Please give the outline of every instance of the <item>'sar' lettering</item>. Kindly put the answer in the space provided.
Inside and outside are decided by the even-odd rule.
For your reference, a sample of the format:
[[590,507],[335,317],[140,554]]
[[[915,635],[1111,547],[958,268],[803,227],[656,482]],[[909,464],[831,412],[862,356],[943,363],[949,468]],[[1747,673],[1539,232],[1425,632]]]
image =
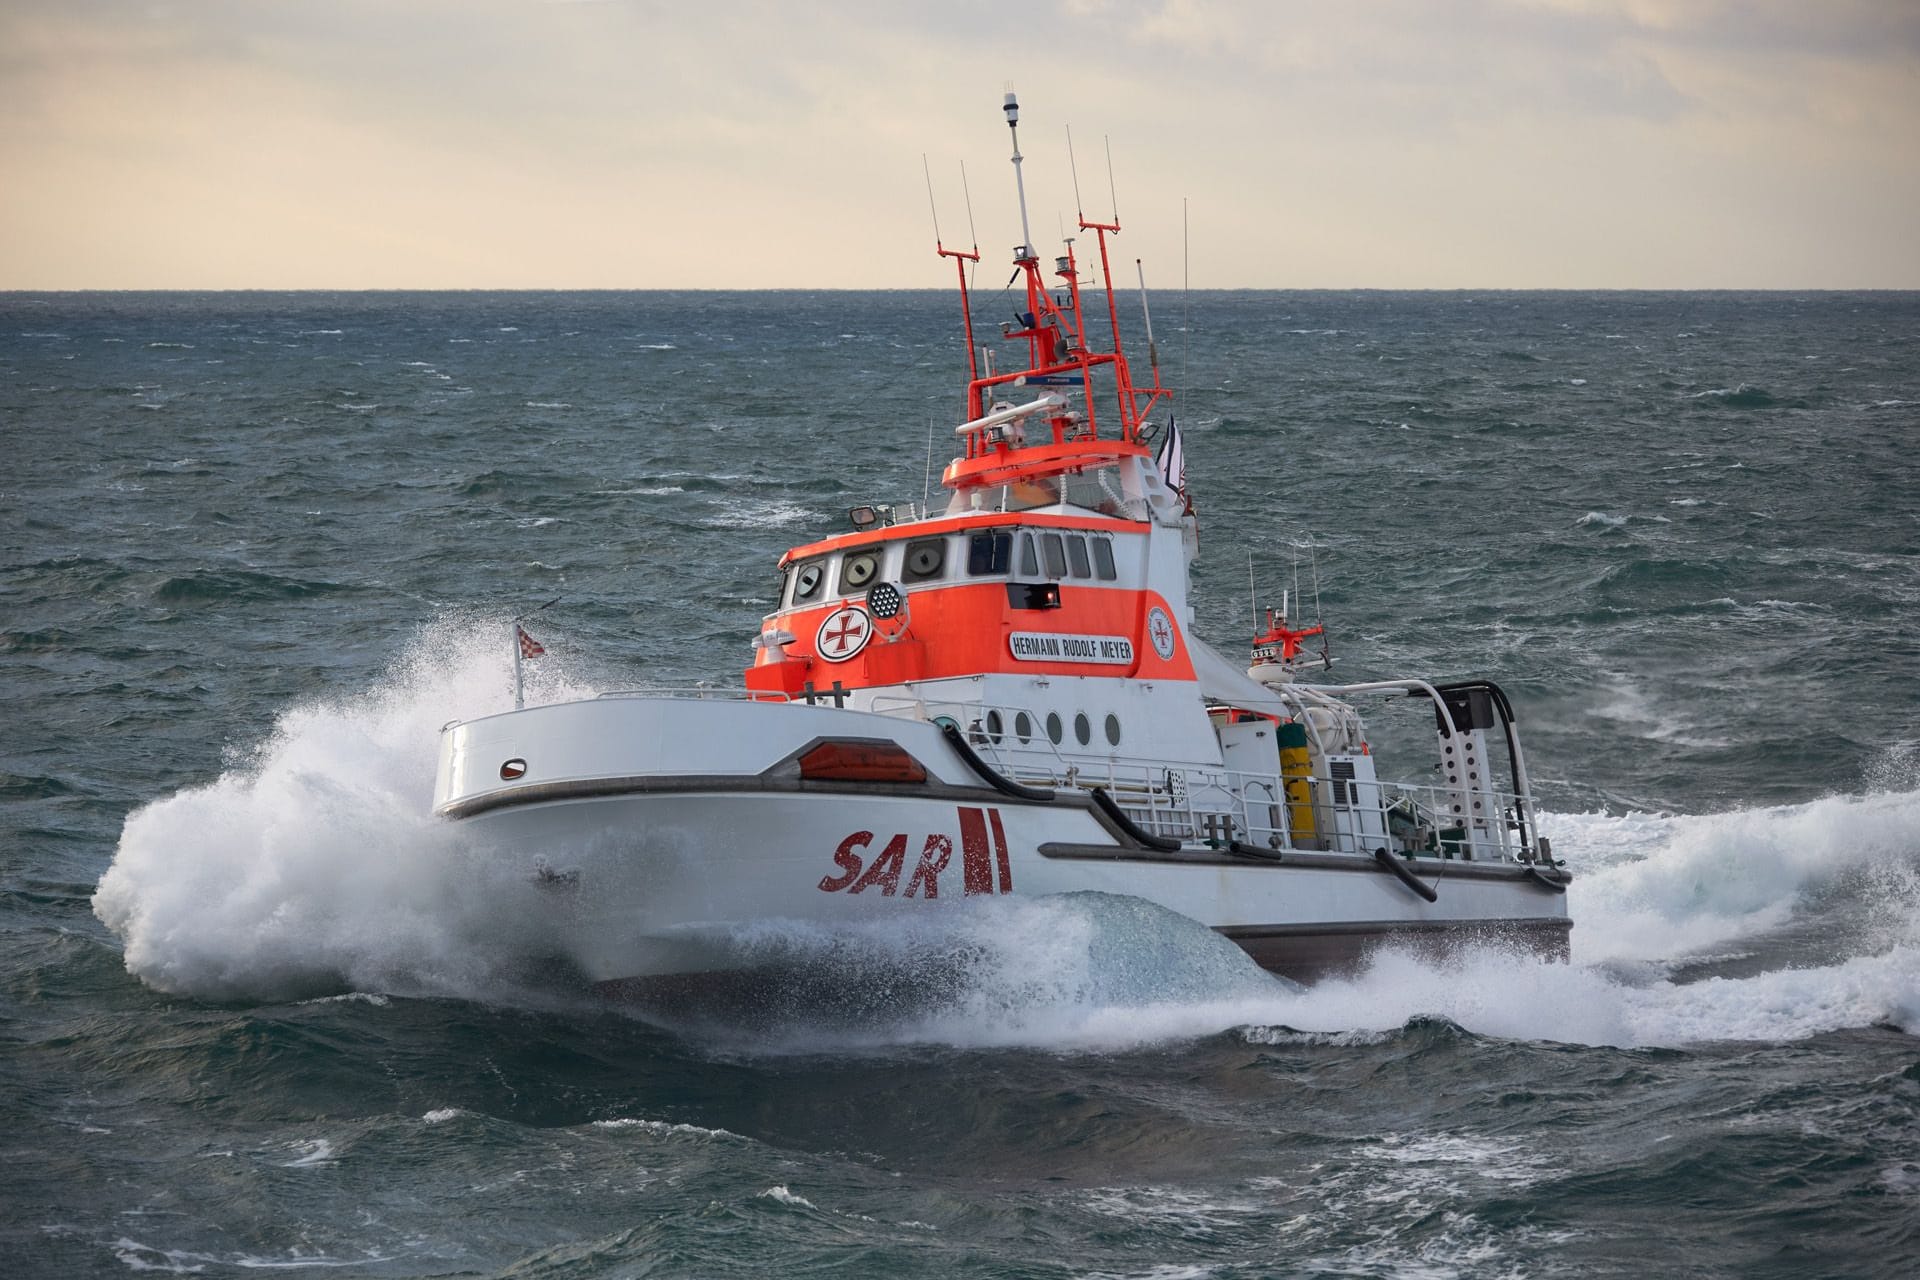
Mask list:
[[897,889],[899,878],[903,869],[907,838],[904,834],[897,834],[889,842],[884,849],[868,866],[865,872],[852,885],[848,892],[855,895],[874,885],[879,887],[883,896],[893,896]]
[[824,877],[819,884],[819,889],[828,892],[836,892],[847,888],[860,875],[863,865],[863,858],[854,852],[854,848],[864,848],[871,844],[875,834],[869,831],[857,831],[845,838],[836,849],[833,856],[835,862],[842,870],[842,875]]
[[938,897],[937,876],[946,869],[953,852],[953,841],[945,834],[928,835],[917,866],[905,892],[906,897],[918,897],[918,890],[924,885],[926,899],[933,899]]
[[[839,872],[822,878],[817,887],[824,892],[860,893],[875,887],[883,897],[938,899],[940,876],[948,870],[957,849],[954,837],[939,831],[926,836],[904,893],[898,888],[906,866],[909,836],[903,833],[891,836],[881,851],[869,861],[861,855],[876,839],[872,831],[854,831],[839,843],[832,856]],[[960,891],[963,896],[1009,894],[1013,891],[1010,850],[1001,815],[997,809],[959,806],[956,814],[960,831],[958,844],[962,862]]]

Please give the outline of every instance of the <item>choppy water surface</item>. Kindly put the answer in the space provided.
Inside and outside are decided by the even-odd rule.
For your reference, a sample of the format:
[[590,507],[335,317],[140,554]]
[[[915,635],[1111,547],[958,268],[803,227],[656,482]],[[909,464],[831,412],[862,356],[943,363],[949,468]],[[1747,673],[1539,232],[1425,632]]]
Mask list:
[[950,956],[949,997],[878,1025],[665,1029],[583,1001],[513,945],[515,896],[426,817],[438,725],[509,704],[505,618],[541,603],[537,696],[737,676],[787,544],[837,527],[848,504],[921,496],[929,430],[949,440],[962,354],[950,300],[935,294],[0,295],[0,692],[0,1250],[10,1274],[236,1273],[254,1268],[375,1275],[1592,1276],[1636,1274],[1908,1276],[1920,1243],[1920,297],[1896,294],[1208,294],[1158,303],[1166,373],[1179,384],[1203,529],[1199,630],[1229,652],[1246,640],[1246,548],[1276,591],[1305,540],[1344,674],[1491,675],[1518,703],[1557,851],[1574,865],[1575,963],[1556,967],[1486,951],[1444,968],[1389,954],[1359,978],[1299,991],[1262,975],[1206,930],[1133,901],[1088,895],[982,905],[936,939],[891,928],[785,941],[882,974]]

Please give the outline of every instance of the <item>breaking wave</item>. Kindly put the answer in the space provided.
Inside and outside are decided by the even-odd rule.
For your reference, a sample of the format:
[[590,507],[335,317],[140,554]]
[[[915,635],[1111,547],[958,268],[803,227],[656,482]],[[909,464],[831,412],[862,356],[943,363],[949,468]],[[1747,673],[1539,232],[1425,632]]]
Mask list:
[[[94,894],[94,912],[123,942],[127,970],[157,990],[216,999],[281,999],[345,989],[484,994],[528,957],[519,931],[531,889],[523,865],[489,864],[430,814],[439,727],[451,718],[507,710],[513,700],[505,623],[482,626],[447,624],[427,629],[382,683],[357,698],[298,707],[283,714],[267,739],[215,780],[144,806],[127,817],[114,858]],[[529,694],[538,701],[582,694],[551,668],[529,670]]]

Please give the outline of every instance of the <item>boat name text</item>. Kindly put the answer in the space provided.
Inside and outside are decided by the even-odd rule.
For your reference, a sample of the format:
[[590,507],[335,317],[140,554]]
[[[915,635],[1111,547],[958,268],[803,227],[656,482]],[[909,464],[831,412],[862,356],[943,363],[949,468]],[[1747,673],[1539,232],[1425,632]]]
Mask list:
[[1008,645],[1012,656],[1021,661],[1075,662],[1114,665],[1129,665],[1135,660],[1132,641],[1123,636],[1014,632],[1009,635]]

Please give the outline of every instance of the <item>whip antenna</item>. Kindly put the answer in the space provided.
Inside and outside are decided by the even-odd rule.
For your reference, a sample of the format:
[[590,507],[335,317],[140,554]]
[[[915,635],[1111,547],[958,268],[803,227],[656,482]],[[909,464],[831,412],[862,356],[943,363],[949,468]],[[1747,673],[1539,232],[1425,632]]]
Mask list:
[[930,211],[936,235],[936,248],[944,248],[938,220],[937,207],[931,182],[930,169],[926,155],[923,151],[923,166],[929,198]]
[[1114,182],[1111,152],[1110,136],[1103,135],[1103,141],[1105,145],[1107,168],[1109,177],[1110,197],[1110,204],[1114,223],[1119,223],[1117,207],[1117,197]]
[[1260,633],[1260,620],[1255,581],[1253,552],[1249,549],[1248,558],[1250,601],[1254,631],[1256,635]]
[[967,180],[964,161],[960,161],[960,166],[963,188],[963,196],[965,200],[969,222],[969,229],[973,252],[978,255],[977,231],[975,229],[973,212],[971,207],[970,192]]
[[1077,172],[1071,135],[1071,128],[1069,123],[1066,127],[1066,136],[1069,155],[1070,171],[1072,178],[1076,204],[1076,217],[1078,221],[1084,221],[1084,213],[1082,201],[1077,179]]
[[1178,386],[1190,391],[1188,355],[1190,328],[1190,285],[1187,198],[1183,197],[1182,205],[1183,249],[1182,261],[1183,267],[1183,290],[1182,294],[1183,312],[1180,347],[1180,373]]
[[1136,258],[1136,267],[1139,278],[1140,293],[1143,310],[1144,325],[1147,339],[1150,364],[1154,372],[1156,385],[1159,381],[1159,364],[1157,347],[1153,334],[1143,267],[1140,259]]
[[930,506],[930,491],[934,444],[934,423],[929,417],[928,426],[928,438],[923,488],[922,519],[927,516]]

